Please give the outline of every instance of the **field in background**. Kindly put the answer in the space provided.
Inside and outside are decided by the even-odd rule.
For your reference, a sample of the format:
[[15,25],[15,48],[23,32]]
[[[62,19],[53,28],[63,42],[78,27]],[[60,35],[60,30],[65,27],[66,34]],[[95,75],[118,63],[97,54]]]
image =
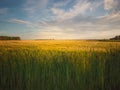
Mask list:
[[120,88],[120,42],[90,41],[68,40],[42,40],[38,41],[0,41],[0,90],[119,90]]

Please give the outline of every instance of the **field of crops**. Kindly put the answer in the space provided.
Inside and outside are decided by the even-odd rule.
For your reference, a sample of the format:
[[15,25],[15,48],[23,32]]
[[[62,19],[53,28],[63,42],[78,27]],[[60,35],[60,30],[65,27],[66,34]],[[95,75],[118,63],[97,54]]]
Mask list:
[[41,40],[39,41],[0,41],[0,90],[120,90],[120,42],[110,42],[94,41],[90,41],[68,40]]

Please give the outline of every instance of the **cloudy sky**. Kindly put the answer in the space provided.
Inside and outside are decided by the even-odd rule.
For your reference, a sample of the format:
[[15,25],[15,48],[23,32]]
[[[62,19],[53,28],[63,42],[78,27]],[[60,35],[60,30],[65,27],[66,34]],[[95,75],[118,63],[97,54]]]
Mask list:
[[120,35],[120,0],[0,0],[0,35],[15,36],[19,36],[23,39],[74,39],[97,39],[108,38],[112,37],[116,35]]

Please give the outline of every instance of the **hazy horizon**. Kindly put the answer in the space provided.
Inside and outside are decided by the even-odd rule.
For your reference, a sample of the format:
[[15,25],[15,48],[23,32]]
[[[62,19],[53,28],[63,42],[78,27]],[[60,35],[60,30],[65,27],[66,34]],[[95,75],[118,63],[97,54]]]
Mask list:
[[0,36],[19,36],[23,39],[25,40],[34,39],[108,39],[120,34],[120,0],[18,0],[20,1],[14,0],[1,0],[0,3]]

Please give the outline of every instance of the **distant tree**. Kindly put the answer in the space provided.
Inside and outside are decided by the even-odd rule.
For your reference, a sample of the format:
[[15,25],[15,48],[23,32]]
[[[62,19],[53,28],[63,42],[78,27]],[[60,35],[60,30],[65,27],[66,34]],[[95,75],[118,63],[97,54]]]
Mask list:
[[21,38],[20,37],[16,37],[4,36],[0,36],[0,40],[21,40]]
[[110,38],[110,40],[120,40],[120,35],[116,36],[114,38]]

